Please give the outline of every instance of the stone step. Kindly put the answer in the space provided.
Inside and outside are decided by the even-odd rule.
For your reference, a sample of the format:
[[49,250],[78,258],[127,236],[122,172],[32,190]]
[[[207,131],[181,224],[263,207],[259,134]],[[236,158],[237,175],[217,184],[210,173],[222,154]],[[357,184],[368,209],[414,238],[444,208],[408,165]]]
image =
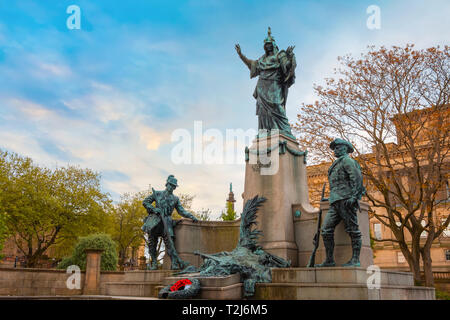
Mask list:
[[[368,273],[366,268],[348,267],[326,267],[322,268],[272,268],[272,283],[349,283],[366,285],[370,277],[372,284],[376,276],[374,276],[373,272]],[[414,286],[413,273],[387,270],[380,270],[380,285]]]
[[116,296],[124,296],[145,297],[156,297],[155,292],[155,288],[161,285],[161,282],[151,282],[145,281],[147,282],[111,282],[105,283],[105,295]]
[[407,286],[381,285],[379,289],[369,289],[367,285],[346,283],[257,283],[254,296],[249,299],[258,300],[435,300],[435,289],[427,287]]
[[242,284],[240,281],[240,274],[233,274],[228,276],[220,277],[205,277],[201,276],[197,273],[198,274],[190,274],[168,277],[164,279],[162,286],[158,287],[158,291],[168,285],[173,285],[176,281],[187,278],[197,278],[200,282],[201,287],[200,294],[195,298],[198,299],[231,300],[242,299]]
[[199,280],[202,287],[224,287],[235,284],[240,282],[240,275],[236,273],[228,276],[218,277],[206,277],[202,276],[198,273],[194,273],[196,274],[191,274],[172,276],[167,277],[163,280],[163,284],[167,285],[172,284],[179,280],[187,278],[196,278]]
[[[243,283],[237,283],[228,286],[222,287],[206,287],[202,286],[199,293],[195,298],[196,299],[221,300],[238,300],[242,299],[243,295]],[[155,287],[155,297],[158,297],[158,292],[166,286],[161,285]]]
[[162,282],[164,278],[165,278],[172,275],[174,271],[168,270],[134,270],[132,271],[126,271],[124,274],[124,281],[127,282],[131,281],[132,282],[144,281],[151,282]]

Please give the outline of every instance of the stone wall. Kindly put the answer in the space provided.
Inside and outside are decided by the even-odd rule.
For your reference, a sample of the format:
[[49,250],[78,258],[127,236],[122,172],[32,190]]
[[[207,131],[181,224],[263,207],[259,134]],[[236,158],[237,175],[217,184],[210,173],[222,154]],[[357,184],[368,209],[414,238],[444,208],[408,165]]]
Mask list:
[[[67,280],[70,275],[65,270],[45,269],[23,268],[0,268],[0,296],[10,295],[15,296],[49,296],[62,295],[66,296],[75,295],[81,295],[83,292],[83,288],[85,280],[85,272],[81,271],[80,289],[68,289],[66,284]],[[100,294],[105,294],[105,283],[110,282],[122,281],[124,276],[124,272],[119,272],[103,271],[100,275]]]
[[[230,221],[199,221],[195,223],[187,219],[182,219],[174,229],[176,237],[175,240],[175,246],[181,258],[182,259],[189,262],[197,267],[201,265],[203,261],[200,257],[193,254],[194,251],[197,250],[203,253],[215,253],[223,251],[232,251],[237,245],[239,238],[239,232],[240,220]],[[170,269],[170,259],[164,258],[163,269]]]
[[[28,296],[45,295],[79,295],[82,293],[82,289],[75,289],[71,290],[67,288],[66,283],[67,280],[70,275],[64,270],[42,269],[6,268],[0,268],[0,295]],[[84,271],[81,274],[81,287],[84,282]]]

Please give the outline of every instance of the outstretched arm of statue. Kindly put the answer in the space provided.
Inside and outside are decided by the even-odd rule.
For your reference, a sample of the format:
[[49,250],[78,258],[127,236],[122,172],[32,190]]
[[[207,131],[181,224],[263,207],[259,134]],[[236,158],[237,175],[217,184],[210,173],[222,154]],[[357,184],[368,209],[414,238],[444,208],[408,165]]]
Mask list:
[[186,218],[192,219],[195,223],[196,222],[199,220],[189,212],[182,207],[181,203],[178,198],[176,203],[175,208],[180,215]]
[[244,55],[242,54],[241,49],[239,44],[237,44],[236,43],[235,48],[240,58],[249,69],[250,70],[251,70],[251,66],[253,61],[249,59]]

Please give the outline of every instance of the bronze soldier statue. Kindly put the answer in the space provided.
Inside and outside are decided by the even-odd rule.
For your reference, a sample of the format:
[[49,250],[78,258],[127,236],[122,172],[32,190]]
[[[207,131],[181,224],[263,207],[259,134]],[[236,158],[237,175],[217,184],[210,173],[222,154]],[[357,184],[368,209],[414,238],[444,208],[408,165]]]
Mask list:
[[337,159],[333,163],[328,171],[328,176],[330,188],[330,192],[329,199],[330,207],[321,228],[321,232],[326,252],[326,260],[321,264],[315,265],[315,267],[331,267],[336,265],[334,258],[334,231],[337,225],[342,221],[344,222],[345,230],[349,235],[351,239],[352,249],[352,258],[342,266],[360,266],[359,257],[362,243],[361,238],[361,233],[359,229],[357,217],[357,211],[359,207],[359,201],[365,191],[363,184],[361,169],[357,161],[349,157],[349,153],[354,151],[353,146],[347,141],[340,139],[335,139],[330,145]]
[[[178,270],[190,265],[179,257],[174,245],[174,241],[175,237],[173,228],[175,224],[172,218],[172,213],[175,208],[181,216],[192,219],[194,222],[198,222],[197,218],[183,208],[178,197],[173,194],[173,192],[177,186],[177,180],[173,175],[169,175],[166,184],[166,189],[163,191],[155,191],[152,187],[153,193],[143,201],[143,205],[146,209],[149,215],[145,219],[142,229],[148,234],[148,248],[152,261],[150,269],[153,270],[157,269],[157,254],[156,249],[158,237],[162,237],[165,245],[165,249],[171,260],[171,270]],[[155,201],[155,206],[152,205]]]

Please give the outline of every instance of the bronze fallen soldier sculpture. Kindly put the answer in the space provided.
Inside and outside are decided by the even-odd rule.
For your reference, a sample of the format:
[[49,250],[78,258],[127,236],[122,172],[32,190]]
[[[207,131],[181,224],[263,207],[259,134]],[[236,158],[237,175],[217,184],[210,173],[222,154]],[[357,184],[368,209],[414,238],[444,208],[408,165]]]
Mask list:
[[[244,285],[244,296],[252,296],[255,292],[255,284],[259,282],[272,282],[271,268],[276,267],[290,267],[290,262],[265,251],[256,243],[261,231],[256,229],[252,230],[252,226],[256,224],[256,216],[257,210],[266,199],[262,197],[255,196],[254,198],[247,201],[241,215],[240,234],[238,245],[232,252],[223,252],[212,254],[204,254],[196,251],[195,254],[199,255],[204,259],[204,263],[198,268],[190,266],[177,274],[187,274],[199,272],[200,277],[209,277],[227,276],[238,272]],[[167,288],[160,292],[161,297],[168,289]],[[188,294],[180,297],[184,298],[189,298]]]

